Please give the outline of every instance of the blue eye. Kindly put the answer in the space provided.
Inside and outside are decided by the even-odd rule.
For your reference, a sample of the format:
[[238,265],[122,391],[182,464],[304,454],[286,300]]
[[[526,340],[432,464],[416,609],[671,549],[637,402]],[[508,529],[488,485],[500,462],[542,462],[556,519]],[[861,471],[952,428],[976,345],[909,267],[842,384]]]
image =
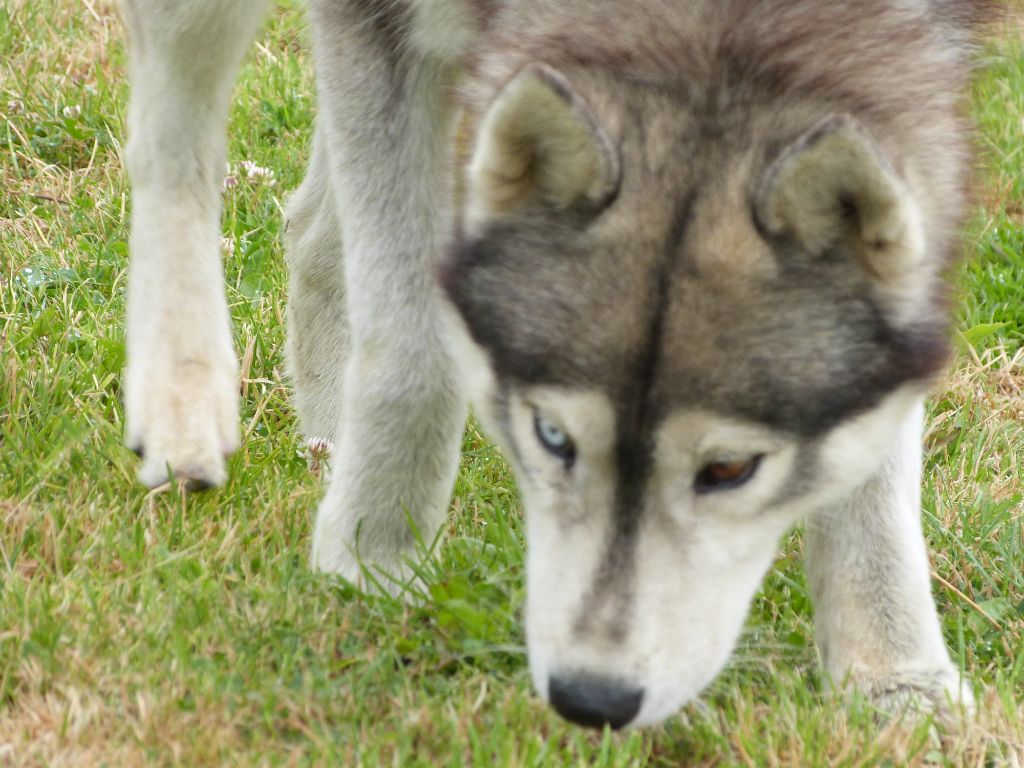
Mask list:
[[535,411],[534,418],[535,432],[540,443],[549,453],[565,462],[567,466],[571,466],[575,458],[576,452],[574,443],[565,431],[543,416]]

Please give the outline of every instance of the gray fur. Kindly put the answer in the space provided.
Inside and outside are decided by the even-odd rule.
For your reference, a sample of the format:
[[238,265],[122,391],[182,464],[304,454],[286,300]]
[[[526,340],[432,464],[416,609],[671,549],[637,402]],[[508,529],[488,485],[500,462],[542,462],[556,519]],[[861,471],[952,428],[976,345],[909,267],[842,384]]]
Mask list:
[[[336,444],[331,481],[316,520],[313,566],[361,581],[366,566],[393,577],[408,576],[416,532],[429,542],[443,522],[469,389],[496,439],[508,448],[523,489],[529,534],[527,630],[536,689],[599,690],[606,701],[622,700],[608,680],[643,694],[632,723],[656,722],[701,690],[725,661],[778,537],[801,516],[809,515],[809,565],[826,665],[837,684],[847,677],[883,702],[915,697],[935,706],[971,701],[946,653],[932,603],[919,520],[920,398],[947,356],[944,270],[956,256],[969,152],[960,106],[968,72],[970,29],[985,8],[981,2],[876,0],[844,4],[815,0],[645,0],[641,3],[528,0],[310,0],[320,104],[310,174],[287,208],[290,283],[288,361],[303,431]],[[142,480],[157,485],[172,471],[200,483],[223,480],[223,452],[234,447],[235,369],[216,259],[216,192],[230,79],[259,12],[236,1],[128,0],[133,82],[129,168],[135,190],[127,395],[128,440],[146,451]],[[757,459],[752,480],[722,493],[697,492],[695,478],[708,466]],[[539,413],[577,441],[573,463],[549,454],[533,430]],[[452,155],[453,117],[461,108],[470,131],[466,158]],[[626,722],[585,709],[582,721]],[[165,274],[203,276],[197,285]],[[821,196],[801,196],[805,179]]]
[[342,242],[336,202],[330,179],[329,155],[324,134],[319,130],[314,137],[310,169],[301,187],[291,196],[286,213],[286,235],[290,274],[288,312],[287,358],[294,387],[295,404],[302,433],[322,440],[333,441],[341,408],[343,371],[351,350],[351,343],[347,310]]

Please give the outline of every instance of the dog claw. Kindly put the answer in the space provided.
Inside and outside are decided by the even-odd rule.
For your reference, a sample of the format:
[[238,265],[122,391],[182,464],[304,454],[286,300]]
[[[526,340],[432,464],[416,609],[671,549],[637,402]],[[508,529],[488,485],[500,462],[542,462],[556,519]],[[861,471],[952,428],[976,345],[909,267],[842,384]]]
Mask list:
[[191,493],[198,493],[217,487],[216,484],[211,481],[204,479],[197,479],[193,478],[185,481],[184,486],[185,490]]
[[[138,474],[139,480],[150,489],[175,480],[192,492],[223,485],[226,480],[226,458],[238,447],[237,375],[232,361],[219,362],[157,365],[160,361],[143,363],[129,368],[126,402],[126,443],[141,459]],[[156,375],[163,367],[175,370],[175,376]]]
[[169,481],[181,482],[187,491],[198,492],[223,485],[226,480],[226,467],[222,457],[219,453],[203,461],[185,462],[175,462],[166,459],[160,462],[149,460],[143,462],[138,474],[141,482],[149,488],[155,488]]

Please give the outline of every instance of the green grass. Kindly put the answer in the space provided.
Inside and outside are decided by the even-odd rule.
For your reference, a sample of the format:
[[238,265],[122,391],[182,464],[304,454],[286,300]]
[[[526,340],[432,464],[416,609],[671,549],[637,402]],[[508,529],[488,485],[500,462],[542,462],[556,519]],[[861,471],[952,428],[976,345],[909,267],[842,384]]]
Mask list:
[[932,402],[925,489],[925,522],[947,640],[980,690],[979,721],[937,740],[921,725],[881,724],[867,707],[842,708],[822,694],[798,532],[791,536],[756,602],[736,660],[705,697],[660,728],[622,735],[592,734],[566,725],[531,696],[520,617],[524,594],[521,516],[513,481],[496,450],[470,427],[449,525],[427,577],[428,591],[416,606],[354,592],[307,570],[306,555],[320,484],[304,460],[281,370],[286,276],[280,242],[282,196],[301,180],[313,108],[309,55],[296,5],[277,11],[245,66],[232,115],[230,162],[247,159],[275,170],[275,183],[245,179],[226,193],[225,232],[235,245],[226,265],[238,349],[244,356],[243,449],[232,459],[226,488],[185,498],[172,489],[149,494],[134,482],[135,458],[120,445],[127,191],[120,161],[125,89],[122,29],[107,0],[10,0],[0,6],[0,765],[498,765],[523,766],[834,765],[1015,765],[1024,755],[1024,499],[1020,478],[1024,459],[1024,233],[1024,176],[1020,135],[1024,111],[1024,43],[1010,25],[988,46],[973,96],[986,164],[968,237],[972,256],[959,273],[963,355]]

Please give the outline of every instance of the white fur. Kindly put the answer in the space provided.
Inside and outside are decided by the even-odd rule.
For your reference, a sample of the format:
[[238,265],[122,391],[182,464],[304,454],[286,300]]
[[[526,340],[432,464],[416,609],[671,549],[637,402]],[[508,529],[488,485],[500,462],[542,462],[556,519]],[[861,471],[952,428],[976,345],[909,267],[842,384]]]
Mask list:
[[224,129],[234,71],[261,18],[264,3],[254,0],[164,2],[125,0],[125,12],[130,32],[130,62],[133,85],[128,118],[127,165],[133,188],[133,204],[128,304],[128,357],[125,390],[127,444],[146,453],[139,474],[143,482],[152,487],[168,480],[168,466],[179,479],[218,484],[225,479],[224,456],[237,447],[237,371],[223,286],[219,230],[221,180],[226,158]]
[[[930,588],[930,572],[920,522],[921,448],[924,407],[917,403],[894,422],[896,432],[891,447],[878,446],[883,463],[873,476],[845,499],[821,511],[809,522],[806,542],[809,578],[816,605],[816,628],[826,667],[835,684],[854,686],[879,700],[894,699],[893,703],[927,694],[922,702],[942,705],[945,699],[970,706],[972,693],[952,664],[944,644]],[[852,446],[837,444],[831,447],[838,463],[833,471],[838,475]],[[845,436],[837,435],[834,442],[841,443]]]
[[300,188],[292,195],[286,210],[286,235],[290,277],[288,311],[287,362],[295,390],[294,398],[301,431],[312,439],[334,440],[342,401],[342,376],[351,351],[351,338],[348,318],[341,229],[336,200],[331,181],[328,147],[323,130],[319,128],[315,134],[309,171]]
[[[315,567],[362,581],[361,565],[401,573],[406,558],[415,556],[415,531],[429,543],[441,524],[457,466],[459,442],[466,404],[450,361],[443,330],[440,296],[430,271],[449,219],[444,175],[451,118],[447,95],[451,62],[411,50],[402,52],[408,67],[397,70],[381,39],[362,33],[358,10],[329,0],[310,2],[319,89],[318,130],[326,137],[324,162],[328,167],[336,209],[321,206],[317,216],[336,217],[345,248],[344,273],[351,351],[344,365],[339,403],[331,407],[339,408],[330,485],[317,515],[312,557]],[[322,349],[313,344],[309,348],[312,355],[324,354],[324,360],[293,360],[293,368],[305,364],[324,371],[335,363],[337,349]],[[304,289],[291,300],[303,305],[316,299]],[[384,124],[367,123],[367,115],[383,115]],[[396,88],[403,100],[394,102]]]
[[[635,726],[657,722],[700,693],[724,665],[739,634],[752,597],[775,555],[778,539],[796,520],[808,515],[812,581],[819,607],[818,622],[829,672],[840,682],[848,680],[882,701],[898,703],[918,695],[926,705],[971,701],[944,647],[931,596],[919,519],[920,393],[912,388],[898,391],[874,409],[836,428],[824,442],[807,493],[781,503],[773,502],[799,457],[795,437],[701,411],[683,411],[667,419],[659,431],[655,462],[636,543],[635,568],[628,599],[628,632],[618,639],[609,631],[624,607],[594,591],[611,538],[615,483],[613,406],[600,392],[531,387],[511,403],[510,439],[520,460],[517,472],[527,514],[529,547],[527,624],[531,669],[536,689],[544,695],[553,674],[577,674],[623,681],[646,692]],[[764,453],[760,470],[748,484],[731,491],[703,495],[693,492],[693,479],[703,463]],[[534,408],[572,437],[579,447],[572,472],[544,450],[532,432]]]

